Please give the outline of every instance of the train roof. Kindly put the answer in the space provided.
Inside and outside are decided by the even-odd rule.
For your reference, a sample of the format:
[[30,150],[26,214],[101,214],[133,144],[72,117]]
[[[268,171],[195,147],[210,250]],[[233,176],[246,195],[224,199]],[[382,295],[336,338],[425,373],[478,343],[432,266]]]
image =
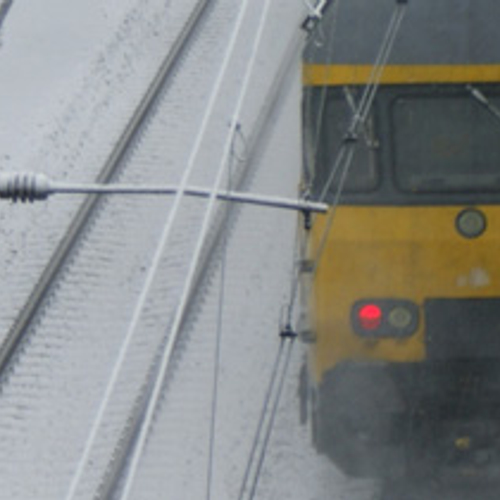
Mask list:
[[388,61],[388,65],[491,65],[500,64],[500,0],[408,0],[407,4],[399,3],[395,0],[334,0],[306,47],[304,54],[304,63],[316,65],[368,65],[373,64],[392,16],[396,8],[404,8],[406,11]]

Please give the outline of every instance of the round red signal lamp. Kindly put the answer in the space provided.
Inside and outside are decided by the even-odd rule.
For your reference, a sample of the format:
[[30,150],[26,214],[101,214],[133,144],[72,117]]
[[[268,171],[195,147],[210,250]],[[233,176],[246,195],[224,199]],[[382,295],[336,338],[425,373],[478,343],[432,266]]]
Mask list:
[[359,309],[358,313],[358,317],[360,325],[363,329],[368,330],[374,330],[380,327],[382,320],[382,309],[378,305],[374,304],[366,304]]

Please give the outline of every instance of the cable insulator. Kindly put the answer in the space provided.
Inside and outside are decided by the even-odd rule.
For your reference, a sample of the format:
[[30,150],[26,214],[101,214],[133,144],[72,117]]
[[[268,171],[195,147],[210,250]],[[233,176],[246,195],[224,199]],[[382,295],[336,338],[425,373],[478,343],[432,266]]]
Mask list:
[[0,173],[0,198],[11,199],[15,202],[19,200],[22,202],[32,202],[36,200],[45,200],[52,191],[51,183],[47,176],[43,174],[24,173],[15,174]]

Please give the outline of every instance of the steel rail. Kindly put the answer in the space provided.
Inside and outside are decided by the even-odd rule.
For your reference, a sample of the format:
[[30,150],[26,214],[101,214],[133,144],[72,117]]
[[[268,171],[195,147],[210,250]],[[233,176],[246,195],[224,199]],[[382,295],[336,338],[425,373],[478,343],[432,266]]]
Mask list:
[[[52,284],[64,266],[97,207],[99,200],[98,195],[90,195],[84,200],[74,217],[66,233],[62,238],[30,294],[28,299],[13,323],[0,348],[0,377],[4,374],[6,368],[22,342],[25,334],[48,294]],[[95,182],[99,184],[108,183],[118,171],[129,148],[139,134],[159,99],[162,92],[171,78],[175,75],[175,71],[182,59],[182,55],[188,46],[192,36],[203,19],[211,0],[201,0],[193,10],[185,25],[173,44],[158,71],[105,163]]]
[[[283,105],[292,85],[293,77],[293,71],[296,67],[299,44],[292,44],[287,52],[272,84],[259,114],[252,128],[252,132],[248,138],[245,158],[241,163],[241,167],[233,174],[233,189],[243,190],[249,183],[264,146],[270,135],[270,130],[274,123],[274,118]],[[227,230],[238,214],[228,205],[220,205],[209,239],[199,260],[196,273],[191,290],[186,310],[181,321],[180,329],[184,330],[189,321],[196,303],[206,292],[206,286],[209,282],[217,267],[209,264],[217,258]],[[151,380],[144,385],[146,391],[138,397],[135,405],[136,413],[131,416],[128,426],[124,429],[120,441],[121,447],[115,450],[115,460],[106,472],[104,481],[95,500],[103,500],[113,498],[113,493],[119,490],[122,474],[126,470],[131,451],[134,447],[138,436],[140,424],[144,416],[148,393],[151,389]],[[158,371],[159,357],[155,365],[150,368],[149,379],[153,379]],[[159,348],[159,353],[163,348],[163,343]]]

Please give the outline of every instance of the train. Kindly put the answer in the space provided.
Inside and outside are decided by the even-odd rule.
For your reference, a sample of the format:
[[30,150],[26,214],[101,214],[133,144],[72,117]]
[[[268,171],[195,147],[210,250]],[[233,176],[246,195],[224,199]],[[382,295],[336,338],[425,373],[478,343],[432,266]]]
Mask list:
[[500,475],[500,2],[493,0],[334,0],[309,34],[302,58],[302,131],[303,153],[302,196],[329,204],[328,214],[308,216],[302,230],[301,283],[305,319],[300,328],[302,339],[308,343],[306,368],[301,379],[302,408],[309,418],[314,446],[348,475],[356,477],[403,477],[410,474]]

